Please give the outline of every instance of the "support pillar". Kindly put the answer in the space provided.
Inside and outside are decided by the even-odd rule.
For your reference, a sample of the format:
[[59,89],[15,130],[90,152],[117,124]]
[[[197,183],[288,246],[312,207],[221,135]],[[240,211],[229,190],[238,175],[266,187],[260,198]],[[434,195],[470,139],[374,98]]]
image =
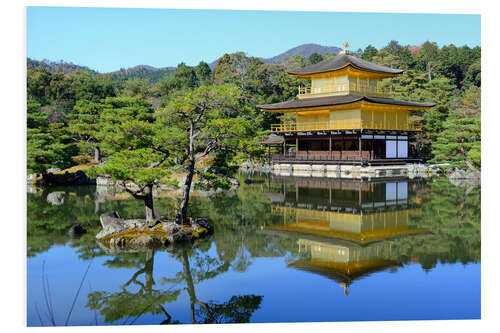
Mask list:
[[329,141],[329,158],[331,161],[332,157],[332,136],[330,132]]
[[342,148],[340,152],[340,160],[343,160],[343,152],[345,149],[345,145],[344,136],[342,133],[342,144],[341,146]]
[[362,143],[361,137],[361,133],[360,133],[358,138],[359,148],[359,160],[362,161],[362,147],[361,143]]

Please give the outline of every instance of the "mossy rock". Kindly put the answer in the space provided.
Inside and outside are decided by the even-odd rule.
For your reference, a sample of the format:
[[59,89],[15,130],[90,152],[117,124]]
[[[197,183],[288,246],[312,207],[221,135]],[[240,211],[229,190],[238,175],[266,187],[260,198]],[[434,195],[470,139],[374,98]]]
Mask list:
[[161,219],[151,223],[145,223],[141,226],[136,226],[98,238],[98,241],[111,248],[129,248],[133,249],[150,248],[157,248],[168,247],[183,244],[192,244],[210,235],[213,231],[213,227],[204,219],[201,223],[196,223],[198,220],[193,221],[191,225],[177,225],[175,222]]

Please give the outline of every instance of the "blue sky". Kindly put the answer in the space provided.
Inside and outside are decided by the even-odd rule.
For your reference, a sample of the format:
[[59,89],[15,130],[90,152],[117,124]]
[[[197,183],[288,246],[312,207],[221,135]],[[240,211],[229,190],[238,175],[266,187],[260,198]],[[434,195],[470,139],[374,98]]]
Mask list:
[[34,59],[63,60],[86,66],[101,72],[107,72],[143,64],[157,67],[174,66],[181,62],[196,66],[201,60],[211,62],[226,53],[242,51],[251,56],[272,57],[300,44],[309,43],[341,47],[344,41],[348,41],[354,51],[370,44],[378,48],[384,47],[390,40],[396,40],[405,45],[418,45],[427,40],[437,42],[439,46],[451,44],[474,46],[480,45],[480,15],[352,13],[316,12],[192,10],[57,7],[27,7],[27,56]]

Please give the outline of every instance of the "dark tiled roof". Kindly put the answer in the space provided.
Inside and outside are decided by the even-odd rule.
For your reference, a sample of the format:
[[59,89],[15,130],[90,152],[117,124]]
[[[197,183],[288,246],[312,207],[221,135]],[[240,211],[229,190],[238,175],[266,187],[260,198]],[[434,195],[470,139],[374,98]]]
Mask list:
[[327,97],[311,98],[292,100],[284,102],[263,105],[259,105],[256,107],[263,109],[270,109],[268,110],[277,109],[300,108],[321,106],[325,106],[341,104],[347,104],[359,101],[363,99],[363,96],[353,95],[344,95],[340,96],[331,96]]
[[364,60],[349,54],[341,54],[331,59],[325,60],[313,65],[298,69],[287,72],[290,74],[311,74],[332,71],[339,69],[349,64],[356,68],[369,71],[390,74],[399,74],[403,73],[403,70],[395,69],[388,67],[375,64]]
[[387,104],[404,106],[421,107],[432,107],[436,105],[435,103],[422,103],[409,101],[390,99],[392,98],[372,97],[367,97],[369,96],[363,98],[367,100],[368,101],[374,103]]
[[256,106],[261,109],[268,110],[295,109],[302,108],[326,106],[354,103],[360,101],[365,100],[373,103],[394,105],[416,107],[431,107],[436,105],[434,104],[422,103],[398,100],[387,98],[371,97],[356,95],[342,95],[340,96],[332,96],[316,98],[309,98],[293,100],[272,104],[260,105]]

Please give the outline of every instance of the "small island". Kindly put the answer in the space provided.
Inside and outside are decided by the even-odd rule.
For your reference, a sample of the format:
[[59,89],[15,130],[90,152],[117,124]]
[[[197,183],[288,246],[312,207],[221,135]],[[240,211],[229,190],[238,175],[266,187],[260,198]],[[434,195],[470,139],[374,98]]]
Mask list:
[[117,212],[102,214],[100,218],[102,229],[96,236],[97,240],[109,248],[130,248],[134,249],[151,248],[159,248],[182,244],[192,244],[212,234],[214,230],[213,226],[204,218],[198,218],[186,225],[179,225],[174,221],[169,221],[165,219],[158,219],[149,223],[147,220],[133,219],[128,220],[120,218]]

